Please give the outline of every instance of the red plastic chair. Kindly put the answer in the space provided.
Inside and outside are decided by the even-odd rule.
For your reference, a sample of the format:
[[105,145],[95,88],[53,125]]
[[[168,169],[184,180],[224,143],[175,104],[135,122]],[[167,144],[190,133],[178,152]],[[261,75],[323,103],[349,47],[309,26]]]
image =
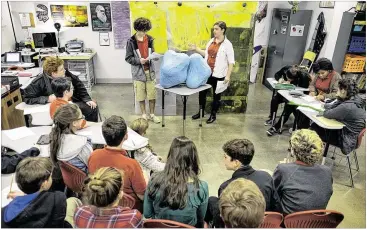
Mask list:
[[283,216],[281,213],[275,212],[265,212],[264,220],[263,223],[258,227],[261,228],[281,228],[281,224],[283,221]]
[[83,192],[82,191],[84,185],[84,181],[87,176],[83,171],[72,165],[66,162],[60,161],[59,162],[59,163],[63,179],[66,186],[74,192],[77,193]]
[[286,228],[335,228],[341,223],[344,218],[343,214],[339,212],[331,210],[313,210],[309,211],[306,211],[298,212],[291,214],[287,215],[284,220],[284,224]]
[[194,228],[193,226],[189,225],[174,221],[169,220],[157,219],[146,219],[143,224],[143,228]]
[[136,201],[135,202],[135,198],[125,193],[124,193],[122,198],[119,202],[119,206],[124,207],[128,207],[132,209],[133,209]]

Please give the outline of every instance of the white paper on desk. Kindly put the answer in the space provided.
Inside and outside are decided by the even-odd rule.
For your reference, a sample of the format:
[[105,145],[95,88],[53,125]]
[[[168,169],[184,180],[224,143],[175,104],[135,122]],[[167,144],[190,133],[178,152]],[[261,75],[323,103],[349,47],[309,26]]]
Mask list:
[[14,140],[12,141],[16,140],[29,136],[35,135],[35,133],[31,130],[28,128],[24,126],[24,127],[17,128],[9,130],[5,130],[2,132],[10,138],[8,139]]
[[23,67],[27,67],[25,68],[30,67],[34,66],[34,63],[22,63],[21,66]]
[[46,104],[44,105],[31,106],[28,108],[24,108],[24,115],[38,113],[49,113],[50,109],[50,104]]
[[303,99],[307,102],[315,102],[316,101],[315,97],[308,95],[306,95],[301,98]]
[[[4,207],[9,204],[12,200],[13,199],[7,199],[7,195],[9,194],[10,190],[10,185],[8,186],[2,190],[2,196],[1,203],[2,207]],[[12,191],[21,191],[17,185],[15,181],[13,181],[12,187]]]
[[217,83],[217,87],[215,93],[218,94],[223,92],[227,89],[228,85],[228,83],[225,84],[224,81],[218,81]]
[[150,60],[162,57],[164,55],[159,54],[155,52],[154,52],[148,56],[147,60]]
[[83,136],[92,137],[93,135],[91,131],[79,131],[78,130],[77,135]]

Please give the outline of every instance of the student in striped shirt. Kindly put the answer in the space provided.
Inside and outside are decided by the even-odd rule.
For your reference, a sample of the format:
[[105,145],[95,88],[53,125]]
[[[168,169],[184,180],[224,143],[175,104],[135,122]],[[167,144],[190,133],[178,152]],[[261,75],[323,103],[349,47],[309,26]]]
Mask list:
[[110,167],[104,167],[99,169],[93,174],[88,176],[88,177],[85,181],[85,190],[83,194],[83,204],[87,205],[78,208],[74,216],[75,226],[78,228],[138,228],[142,227],[142,214],[136,209],[133,210],[127,207],[122,207],[118,205],[123,196],[123,171]]

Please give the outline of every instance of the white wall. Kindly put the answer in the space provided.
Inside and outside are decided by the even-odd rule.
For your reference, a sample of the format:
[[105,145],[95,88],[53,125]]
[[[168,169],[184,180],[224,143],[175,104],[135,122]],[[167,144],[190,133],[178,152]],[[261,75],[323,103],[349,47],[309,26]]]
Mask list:
[[2,34],[1,45],[1,53],[2,53],[15,50],[15,40],[11,24],[10,16],[8,8],[7,2],[1,2],[1,30]]
[[[88,15],[89,27],[78,27],[74,28],[70,27],[62,27],[60,31],[60,39],[61,47],[63,47],[67,41],[77,38],[83,41],[86,48],[92,48],[97,52],[97,56],[94,59],[95,73],[98,83],[126,83],[132,81],[130,66],[129,64],[125,62],[125,49],[115,49],[114,46],[113,32],[109,32],[110,42],[110,46],[99,46],[99,33],[92,31],[91,21],[89,7],[89,2],[71,2],[43,2],[48,5],[53,4],[64,5],[68,4],[77,5],[88,5]],[[11,10],[18,40],[25,40],[25,34],[21,27],[20,20],[18,14],[20,12],[32,12],[36,17],[34,2],[11,2]],[[49,13],[50,18],[43,26],[36,23],[36,27],[31,29],[32,32],[57,32],[53,25],[54,23]],[[1,37],[4,38],[4,33]]]

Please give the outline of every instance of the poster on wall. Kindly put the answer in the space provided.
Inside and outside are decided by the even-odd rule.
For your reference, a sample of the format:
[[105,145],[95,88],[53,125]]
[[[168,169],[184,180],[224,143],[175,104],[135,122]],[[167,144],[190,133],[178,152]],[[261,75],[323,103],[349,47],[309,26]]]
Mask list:
[[52,16],[54,23],[59,22],[62,26],[67,27],[88,27],[88,21],[87,6],[65,5],[50,5],[51,13],[51,18]]
[[90,10],[91,16],[92,30],[95,31],[112,31],[111,14],[111,8],[110,3],[90,3]]
[[123,49],[126,47],[126,43],[128,39],[129,39],[131,35],[130,22],[130,15],[129,2],[125,1],[112,1],[111,3],[112,19],[113,33],[114,39],[115,49]]
[[49,19],[49,10],[47,5],[43,2],[39,3],[35,3],[36,20],[37,24],[45,24]]
[[99,34],[99,38],[100,46],[110,46],[110,42],[109,33],[107,32],[100,32]]

